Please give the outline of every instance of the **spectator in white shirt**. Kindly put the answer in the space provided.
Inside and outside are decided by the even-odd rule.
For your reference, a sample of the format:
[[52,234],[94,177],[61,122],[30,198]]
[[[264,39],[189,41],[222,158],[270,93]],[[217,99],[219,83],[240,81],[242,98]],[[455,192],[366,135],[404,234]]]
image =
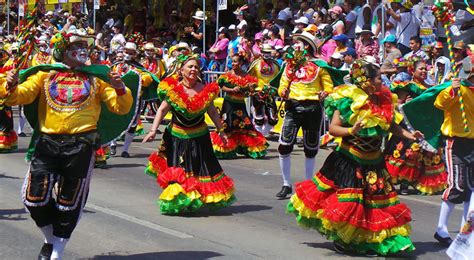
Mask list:
[[396,26],[396,37],[398,40],[398,49],[404,54],[410,52],[409,43],[412,36],[418,35],[419,31],[419,23],[417,18],[412,14],[411,9],[414,5],[408,0],[404,0],[401,7],[399,11],[397,12],[390,8],[389,7],[387,11],[391,18],[389,21],[394,26]]
[[408,53],[404,55],[404,59],[410,59],[414,57],[418,57],[426,61],[430,58],[429,57],[421,48],[422,44],[422,41],[420,37],[418,36],[412,36],[409,43],[411,51]]

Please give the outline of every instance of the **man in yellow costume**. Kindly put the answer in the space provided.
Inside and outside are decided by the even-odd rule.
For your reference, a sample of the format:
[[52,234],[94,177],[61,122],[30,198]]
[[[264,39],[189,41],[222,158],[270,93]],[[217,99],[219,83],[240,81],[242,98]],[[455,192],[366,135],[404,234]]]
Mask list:
[[463,222],[467,221],[468,213],[474,210],[474,45],[470,45],[467,56],[460,64],[459,68],[460,72],[458,77],[448,82],[428,89],[421,95],[402,106],[406,119],[414,129],[420,130],[424,135],[424,146],[434,149],[444,145],[444,152],[446,168],[448,175],[448,187],[443,194],[437,228],[434,237],[441,245],[448,247],[452,241],[449,235],[448,228],[448,220],[456,204],[464,204]]
[[282,190],[275,195],[282,200],[292,193],[291,180],[290,176],[291,170],[291,153],[297,137],[297,133],[300,127],[303,129],[303,140],[305,157],[305,179],[311,179],[314,173],[315,161],[315,157],[319,149],[320,132],[324,118],[324,112],[322,102],[327,95],[333,91],[333,87],[343,83],[343,77],[347,72],[340,71],[330,67],[323,61],[315,59],[316,45],[316,40],[314,36],[307,32],[293,35],[294,46],[294,50],[290,50],[286,62],[282,68],[279,76],[272,80],[272,85],[278,85],[273,83],[279,80],[279,84],[278,93],[285,101],[285,115],[278,146],[280,164],[283,180]]
[[[35,131],[38,135],[35,144],[35,149],[22,192],[23,201],[33,219],[44,235],[45,239],[38,259],[61,259],[65,246],[77,224],[88,195],[92,169],[94,164],[94,150],[99,147],[102,134],[100,128],[108,122],[101,120],[104,113],[109,113],[114,116],[107,119],[114,123],[124,117],[131,118],[130,111],[134,101],[131,90],[125,86],[119,75],[110,71],[107,66],[84,66],[94,39],[78,31],[58,34],[52,38],[54,59],[62,63],[32,67],[17,74],[14,69],[8,73],[6,79],[0,82],[0,97],[6,97],[6,105],[25,105],[25,112],[32,111],[31,124],[36,126]],[[117,131],[123,131],[126,126],[121,125]],[[31,111],[29,105],[35,106]],[[57,193],[53,197],[53,190]]]
[[275,93],[274,89],[269,85],[270,81],[278,75],[280,68],[276,60],[273,59],[271,55],[274,50],[270,44],[263,44],[262,51],[261,49],[262,56],[253,62],[250,66],[248,73],[258,79],[258,86],[255,92],[256,94],[252,96],[253,116],[256,130],[260,132],[264,135],[267,135],[273,127],[277,124],[278,120],[277,109],[274,97]]

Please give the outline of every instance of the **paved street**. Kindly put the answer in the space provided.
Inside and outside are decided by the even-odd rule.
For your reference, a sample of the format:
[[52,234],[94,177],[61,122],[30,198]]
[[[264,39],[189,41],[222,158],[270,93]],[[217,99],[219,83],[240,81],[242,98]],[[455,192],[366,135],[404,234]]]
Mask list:
[[[255,160],[243,158],[221,162],[225,172],[235,180],[237,201],[234,205],[217,213],[205,212],[184,217],[160,215],[155,202],[161,190],[154,179],[143,174],[148,155],[158,146],[159,140],[142,146],[137,137],[131,149],[132,158],[126,159],[115,157],[108,161],[108,169],[96,169],[92,180],[90,196],[81,220],[66,249],[65,259],[286,259],[330,259],[349,258],[335,253],[332,249],[332,244],[315,232],[298,227],[293,216],[284,212],[288,200],[277,200],[274,195],[281,187],[276,141],[272,141],[267,159]],[[43,242],[41,234],[25,211],[21,202],[20,192],[23,180],[28,167],[24,160],[24,154],[29,138],[19,138],[19,151],[11,154],[0,154],[0,259],[35,259]],[[412,196],[401,197],[413,211],[413,231],[412,238],[417,249],[410,257],[422,259],[446,259],[445,250],[437,245],[433,238],[439,210],[439,196]],[[294,181],[302,180],[304,155],[301,148],[295,148],[292,167]],[[450,230],[453,238],[460,222],[462,207],[458,205],[451,220]],[[317,169],[321,165],[330,150],[322,150],[317,157]],[[119,146],[117,153],[122,153]],[[145,124],[146,130],[150,124]]]

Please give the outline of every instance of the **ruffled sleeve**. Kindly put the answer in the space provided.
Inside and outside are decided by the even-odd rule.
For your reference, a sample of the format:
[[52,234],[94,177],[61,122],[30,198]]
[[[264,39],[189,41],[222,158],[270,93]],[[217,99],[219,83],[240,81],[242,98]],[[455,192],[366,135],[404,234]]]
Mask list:
[[395,107],[397,103],[396,96],[391,94],[388,90],[383,90],[377,94],[380,104],[376,105],[369,101],[369,96],[361,89],[353,85],[341,85],[335,89],[334,93],[330,94],[325,101],[325,111],[331,119],[336,109],[340,112],[340,118],[345,126],[351,126],[361,119],[365,127],[357,134],[365,137],[380,135],[385,135],[395,117]]

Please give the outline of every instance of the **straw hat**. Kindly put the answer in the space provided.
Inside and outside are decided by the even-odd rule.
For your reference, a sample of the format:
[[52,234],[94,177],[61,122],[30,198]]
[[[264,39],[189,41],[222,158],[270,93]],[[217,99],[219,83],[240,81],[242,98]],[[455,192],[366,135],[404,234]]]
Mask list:
[[[294,33],[293,38],[297,40],[301,40],[309,44],[312,48],[314,52],[316,52],[317,48],[316,40],[315,36],[314,36],[308,32],[305,31],[299,34],[295,34]],[[313,54],[311,55],[315,55],[315,53],[311,53]]]
[[195,18],[193,19],[203,20],[207,19],[207,18],[204,13],[203,11],[198,11],[200,10],[196,11],[195,15],[191,17]]

